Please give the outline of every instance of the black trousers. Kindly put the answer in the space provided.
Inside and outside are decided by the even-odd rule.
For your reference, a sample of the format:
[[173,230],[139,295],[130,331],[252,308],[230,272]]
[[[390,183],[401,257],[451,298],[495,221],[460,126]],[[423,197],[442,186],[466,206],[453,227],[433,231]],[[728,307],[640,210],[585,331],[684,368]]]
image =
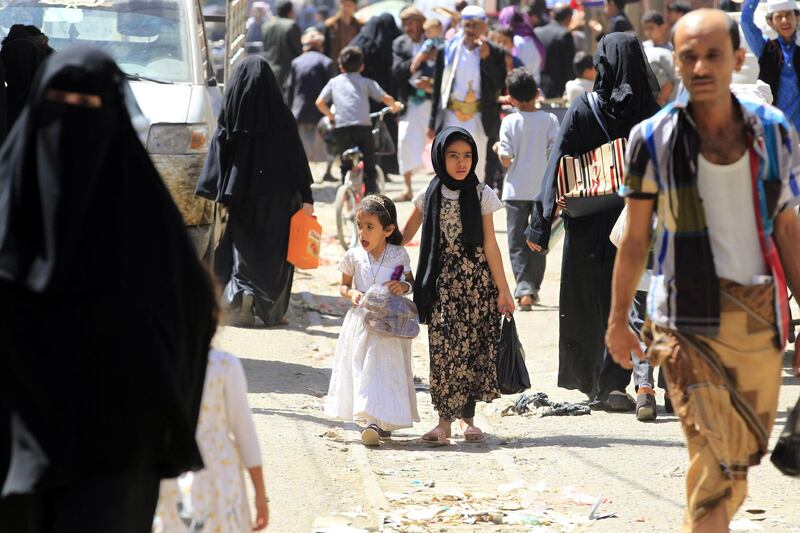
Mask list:
[[[347,126],[334,129],[334,143],[336,148],[336,152],[339,156],[345,151],[351,148],[358,147],[361,151],[363,155],[364,173],[364,182],[367,195],[378,192],[376,183],[377,177],[375,166],[376,162],[374,140],[372,134],[372,128],[369,126]],[[352,167],[351,162],[343,159],[341,163],[341,174],[343,182],[346,174]]]
[[0,499],[0,531],[8,533],[149,533],[152,529],[152,522],[158,500],[160,480],[154,471],[143,470],[109,475],[79,482],[71,486],[29,495],[15,495]]

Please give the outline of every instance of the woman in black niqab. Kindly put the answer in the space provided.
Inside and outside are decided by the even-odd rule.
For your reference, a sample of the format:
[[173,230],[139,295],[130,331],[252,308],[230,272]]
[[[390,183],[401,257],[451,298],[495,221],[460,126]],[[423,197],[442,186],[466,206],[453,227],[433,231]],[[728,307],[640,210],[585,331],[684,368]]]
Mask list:
[[8,130],[7,123],[7,96],[5,78],[5,73],[2,62],[0,60],[0,146],[5,139]]
[[387,12],[370,19],[351,42],[349,46],[358,46],[364,54],[364,66],[363,75],[376,81],[387,92],[392,92],[392,79],[391,75],[392,55],[392,43],[401,33],[392,15]]
[[232,312],[231,321],[240,325],[254,325],[254,313],[268,326],[282,323],[288,308],[294,269],[286,260],[287,255],[290,219],[301,207],[309,213],[313,213],[313,199],[310,186],[313,180],[293,115],[285,103],[275,77],[266,60],[259,56],[249,56],[237,67],[227,85],[223,103],[207,160],[197,187],[197,194],[229,208],[229,221],[216,253],[215,272],[224,285],[224,300]]
[[0,505],[0,523],[7,525],[27,509],[36,509],[27,519],[49,531],[45,516],[65,525],[79,520],[85,531],[148,531],[157,499],[159,479],[203,467],[194,436],[210,340],[215,330],[215,303],[210,278],[197,258],[178,211],[132,127],[128,108],[135,108],[122,73],[110,57],[92,48],[77,46],[51,56],[37,76],[27,104],[0,152],[0,338],[4,339],[0,360],[0,441],[12,444],[0,464],[1,503],[21,498],[23,505]]
[[[569,389],[578,389],[593,399],[604,401],[612,391],[623,390],[630,379],[630,373],[605,356],[605,330],[610,309],[611,281],[616,249],[608,238],[621,210],[620,208],[576,218],[563,214],[565,231],[560,290],[559,371],[558,386]],[[602,38],[594,57],[594,63],[597,73],[594,89],[598,97],[600,113],[612,139],[627,138],[632,128],[660,110],[655,97],[659,88],[640,44],[634,36],[626,33],[610,33]],[[591,110],[587,94],[575,100],[561,123],[554,151],[550,157],[541,190],[535,204],[527,239],[547,251],[549,243],[551,223],[555,215],[557,187],[556,182],[559,162],[564,155],[576,157],[609,142]]]
[[46,37],[40,32],[36,34],[34,30],[39,31],[34,27],[15,25],[9,35],[4,39],[0,54],[0,62],[2,62],[5,73],[7,86],[7,126],[10,130],[27,102],[34,78],[39,68],[46,58],[53,52],[46,43]]

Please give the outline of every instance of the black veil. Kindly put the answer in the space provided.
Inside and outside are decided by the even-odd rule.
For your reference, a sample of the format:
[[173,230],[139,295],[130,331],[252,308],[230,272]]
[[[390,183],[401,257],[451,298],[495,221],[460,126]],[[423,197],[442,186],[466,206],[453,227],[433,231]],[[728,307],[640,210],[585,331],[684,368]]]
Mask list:
[[[0,405],[7,413],[0,418],[0,432],[12,432],[11,464],[3,493],[26,493],[40,487],[54,487],[100,473],[111,473],[150,465],[164,478],[203,466],[194,438],[210,339],[215,330],[213,289],[206,271],[199,262],[176,207],[130,124],[127,82],[113,60],[98,50],[77,45],[49,57],[36,77],[26,106],[0,152],[0,336],[3,340]],[[100,97],[102,106],[70,105],[58,100],[63,91]]]
[[284,100],[276,79],[267,61],[262,56],[248,56],[234,71],[226,87],[223,103],[207,160],[195,192],[200,196],[228,205],[256,196],[269,195],[274,189],[289,190],[308,189],[313,180],[299,136],[295,119]]
[[594,88],[604,113],[613,120],[627,121],[644,115],[649,117],[659,109],[656,99],[659,89],[657,80],[650,67],[641,44],[635,36],[622,32],[615,32],[606,35],[601,39],[594,57],[594,65],[597,72]]

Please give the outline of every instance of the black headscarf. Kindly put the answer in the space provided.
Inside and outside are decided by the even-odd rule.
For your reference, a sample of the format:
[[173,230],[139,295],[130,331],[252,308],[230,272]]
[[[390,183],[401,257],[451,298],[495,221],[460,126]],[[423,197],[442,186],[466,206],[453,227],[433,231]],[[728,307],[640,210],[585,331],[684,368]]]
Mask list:
[[[0,415],[0,432],[12,430],[12,452],[6,493],[61,486],[92,476],[148,467],[167,478],[203,465],[194,439],[210,339],[214,331],[214,295],[208,274],[198,260],[180,214],[131,125],[127,99],[132,97],[123,74],[111,58],[99,50],[76,45],[48,58],[34,82],[28,103],[0,152],[0,336],[3,340],[0,405],[13,415],[14,425]],[[66,105],[47,96],[54,90],[100,96],[101,108]]]
[[0,61],[2,61],[5,72],[7,87],[7,122],[10,130],[27,102],[34,78],[40,66],[48,56],[47,50],[29,38],[17,38],[5,43],[0,51]]
[[266,195],[276,188],[287,190],[309,190],[313,180],[299,136],[295,119],[284,100],[276,79],[268,63],[263,57],[255,55],[245,58],[233,73],[227,85],[218,123],[205,165],[197,186],[196,194],[223,204],[229,205],[253,196]]
[[351,41],[350,45],[359,47],[364,54],[364,76],[374,80],[385,90],[391,92],[392,86],[391,68],[392,64],[392,47],[393,41],[402,34],[392,15],[388,13],[384,13],[376,17],[371,18],[363,27],[355,38]]
[[605,35],[600,41],[594,57],[594,63],[597,73],[594,86],[603,111],[610,119],[626,121],[632,117],[637,117],[644,113],[649,117],[659,109],[653,93],[654,83],[657,94],[658,85],[641,45],[636,37],[627,33],[616,32]]
[[[425,197],[425,209],[421,237],[420,252],[414,290],[414,301],[417,306],[422,323],[427,323],[430,319],[431,307],[436,295],[436,284],[440,271],[439,259],[441,254],[440,239],[441,235],[440,216],[442,194],[440,189],[443,185],[450,189],[459,191],[459,203],[462,228],[462,242],[468,253],[474,254],[477,247],[483,244],[483,236],[481,207],[477,189],[480,183],[475,172],[478,162],[477,144],[467,130],[459,127],[449,127],[442,130],[436,137],[432,145],[431,156],[435,174],[428,187]],[[463,180],[457,180],[448,175],[446,171],[445,151],[448,145],[458,140],[466,141],[472,147],[472,163],[468,176]]]

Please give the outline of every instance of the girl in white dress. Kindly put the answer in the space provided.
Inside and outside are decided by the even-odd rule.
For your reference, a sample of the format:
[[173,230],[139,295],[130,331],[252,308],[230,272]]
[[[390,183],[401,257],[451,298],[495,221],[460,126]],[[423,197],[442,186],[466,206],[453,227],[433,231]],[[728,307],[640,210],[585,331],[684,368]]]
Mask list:
[[[228,353],[210,349],[196,437],[205,466],[200,472],[189,472],[176,479],[162,480],[153,528],[154,533],[177,533],[195,531],[204,531],[224,533],[243,533],[266,528],[268,520],[268,506],[263,476],[260,450],[247,398],[247,384],[243,368],[238,358]],[[256,519],[252,521],[242,472],[245,468],[249,471],[255,499]]]
[[[396,209],[390,199],[382,195],[371,195],[363,199],[357,212],[360,246],[347,251],[339,266],[342,276],[340,294],[352,302],[353,307],[346,315],[338,339],[333,371],[325,407],[325,415],[344,421],[354,421],[364,426],[361,434],[362,442],[369,446],[380,445],[380,438],[388,438],[393,430],[412,426],[419,418],[417,410],[411,359],[411,340],[381,335],[368,331],[364,321],[365,310],[358,306],[364,293],[374,285],[385,284],[394,295],[404,295],[411,292],[413,280],[409,255],[401,245],[402,236],[398,228]],[[402,266],[403,275],[400,280],[393,280],[392,276]]]

